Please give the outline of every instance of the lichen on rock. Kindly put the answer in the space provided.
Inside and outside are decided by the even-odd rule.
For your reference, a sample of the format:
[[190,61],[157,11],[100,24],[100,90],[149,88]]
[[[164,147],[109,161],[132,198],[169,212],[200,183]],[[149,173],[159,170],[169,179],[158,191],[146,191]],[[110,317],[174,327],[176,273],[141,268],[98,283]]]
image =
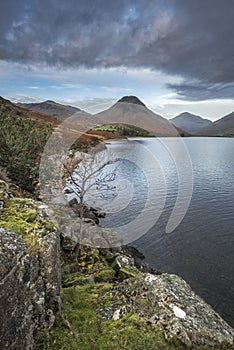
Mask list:
[[28,350],[32,348],[34,333],[39,329],[52,327],[55,319],[55,314],[60,308],[60,287],[61,283],[60,270],[60,242],[58,233],[54,223],[52,217],[48,216],[49,208],[46,209],[44,205],[27,198],[16,198],[5,182],[0,181],[0,194],[3,204],[3,208],[0,213],[0,320],[1,324],[0,333],[0,349]]
[[59,240],[56,232],[51,233],[47,236],[43,237],[43,244],[37,253],[28,254],[24,240],[21,236],[5,228],[0,227],[0,284],[0,320],[1,324],[0,333],[0,348],[3,349],[27,350],[32,348],[34,334],[36,330],[51,327],[55,319],[55,314],[60,308],[60,276],[59,253]]
[[151,323],[156,324],[164,333],[166,338],[175,338],[179,339],[188,346],[192,346],[194,344],[220,347],[224,344],[232,345],[234,340],[234,331],[213,309],[191,290],[190,286],[183,280],[179,276],[166,274],[157,275],[147,274],[140,274],[132,278],[126,280],[112,289],[112,297],[108,307],[99,310],[105,320],[111,319],[116,316],[117,310],[119,315],[123,315],[129,312],[133,312],[140,317]]

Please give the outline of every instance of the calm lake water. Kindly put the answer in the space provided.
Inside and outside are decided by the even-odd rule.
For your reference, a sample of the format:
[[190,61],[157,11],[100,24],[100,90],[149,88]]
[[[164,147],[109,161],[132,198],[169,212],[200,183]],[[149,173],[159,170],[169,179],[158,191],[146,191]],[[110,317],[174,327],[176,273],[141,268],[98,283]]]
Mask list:
[[[190,157],[193,171],[193,187],[192,198],[184,219],[174,231],[170,233],[165,232],[166,225],[175,203],[178,192],[178,176],[175,162],[161,142],[157,139],[142,138],[135,141],[112,141],[107,146],[113,154],[117,153],[126,160],[120,160],[118,168],[118,177],[130,181],[132,188],[132,196],[130,202],[123,210],[115,213],[108,213],[105,219],[101,219],[101,225],[108,227],[119,226],[130,223],[143,209],[150,191],[162,203],[166,194],[165,206],[159,218],[151,229],[131,244],[144,253],[149,264],[162,272],[175,273],[183,277],[199,295],[215,308],[228,323],[234,326],[234,178],[234,139],[228,138],[184,138],[183,141]],[[144,152],[139,151],[139,146],[146,147],[154,154],[163,172],[155,175],[151,162],[144,162],[143,169],[137,165],[139,160],[141,165]],[[166,192],[160,191],[160,187],[163,183],[161,173],[165,174]],[[175,149],[181,141],[175,138],[170,141]],[[148,176],[151,176],[155,185],[148,188]],[[141,225],[142,232],[144,232],[147,219],[146,214],[146,221],[142,220]],[[184,159],[184,169],[189,166]]]

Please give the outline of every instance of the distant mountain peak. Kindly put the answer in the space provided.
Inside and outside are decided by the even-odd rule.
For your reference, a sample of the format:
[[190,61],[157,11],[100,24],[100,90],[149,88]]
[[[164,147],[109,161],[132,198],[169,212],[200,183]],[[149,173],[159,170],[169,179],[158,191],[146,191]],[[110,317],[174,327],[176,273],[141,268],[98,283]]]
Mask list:
[[123,102],[135,104],[145,106],[143,107],[147,107],[145,105],[138,97],[134,96],[126,96],[122,97],[119,101],[118,99],[118,102]]
[[57,103],[52,100],[47,100],[43,102],[46,103],[55,104]]
[[183,112],[176,117],[178,118],[179,117],[194,118],[194,117],[198,118],[203,119],[203,118],[197,115],[187,112]]
[[192,114],[188,112],[183,112],[174,118],[170,119],[170,122],[176,126],[189,133],[195,133],[199,130],[213,123],[210,120],[206,119],[203,118],[197,115]]

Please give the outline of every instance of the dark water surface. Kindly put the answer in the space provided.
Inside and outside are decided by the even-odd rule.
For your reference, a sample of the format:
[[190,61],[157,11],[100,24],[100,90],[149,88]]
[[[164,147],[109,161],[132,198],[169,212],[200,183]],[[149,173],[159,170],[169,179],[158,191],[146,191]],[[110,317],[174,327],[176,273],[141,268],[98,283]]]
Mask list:
[[[146,146],[152,151],[160,164],[167,185],[165,206],[159,219],[151,229],[141,237],[132,243],[136,247],[144,253],[149,264],[163,272],[175,273],[181,276],[190,284],[193,289],[218,311],[225,320],[234,327],[234,139],[228,138],[183,138],[191,159],[193,172],[193,192],[191,202],[184,218],[177,228],[172,233],[165,233],[165,228],[175,203],[178,189],[178,176],[175,163],[162,144],[158,139],[142,139],[137,140],[138,145]],[[119,161],[118,176],[131,182],[133,189],[132,199],[129,205],[120,213],[107,214],[106,218],[100,221],[102,226],[122,225],[133,220],[134,216],[142,211],[148,194],[147,180],[143,170],[136,166],[137,157],[143,157],[140,151],[134,153],[132,162],[128,160]],[[117,150],[122,153],[123,158],[132,153],[135,142],[119,141],[113,141],[107,146],[113,153]],[[161,177],[154,174],[151,170],[152,165],[145,162],[144,166],[154,179],[155,183],[161,181]],[[155,198],[160,198],[160,191],[151,187],[149,191],[155,191]],[[174,147],[178,146],[179,139],[173,139]],[[142,220],[142,233],[146,223]]]

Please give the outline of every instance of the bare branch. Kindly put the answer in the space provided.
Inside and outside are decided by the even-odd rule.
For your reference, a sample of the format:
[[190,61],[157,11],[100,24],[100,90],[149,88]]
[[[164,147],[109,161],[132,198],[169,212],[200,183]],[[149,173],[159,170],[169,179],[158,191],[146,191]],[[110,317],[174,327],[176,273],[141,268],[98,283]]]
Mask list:
[[[116,173],[116,169],[111,169],[109,173],[104,173],[105,169],[110,165],[115,163],[116,160],[107,159],[106,154],[102,152],[96,153],[79,155],[79,159],[75,162],[76,166],[75,170],[71,170],[67,165],[68,164],[63,164],[64,168],[69,176],[67,180],[67,188],[75,194],[78,198],[81,206],[85,204],[86,200],[86,196],[91,189],[96,187],[97,191],[99,191],[98,196],[103,199],[114,198],[112,197],[116,195],[114,193],[110,195],[111,190],[113,193],[116,189],[116,186],[110,186],[109,183],[115,181],[117,175]],[[91,194],[91,196],[97,195],[97,192]]]

